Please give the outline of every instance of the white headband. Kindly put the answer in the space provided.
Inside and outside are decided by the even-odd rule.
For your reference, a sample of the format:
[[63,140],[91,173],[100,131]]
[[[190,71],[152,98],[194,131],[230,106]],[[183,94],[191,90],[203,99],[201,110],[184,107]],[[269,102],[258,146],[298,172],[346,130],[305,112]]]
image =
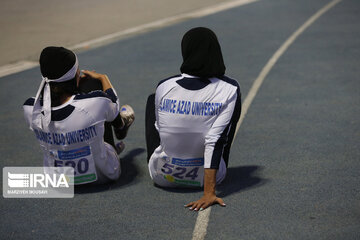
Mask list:
[[[78,60],[76,55],[75,54],[76,60],[74,66],[66,73],[61,77],[57,79],[49,79],[46,77],[42,77],[42,81],[40,85],[37,93],[35,99],[33,111],[32,116],[32,124],[36,126],[38,128],[42,128],[43,124],[43,118],[45,121],[45,126],[48,126],[51,120],[51,102],[50,89],[49,82],[64,82],[73,79],[76,75],[78,68]],[[44,86],[45,85],[43,96],[43,105],[41,108],[40,101],[40,94]],[[44,112],[44,117],[42,117],[42,109]]]

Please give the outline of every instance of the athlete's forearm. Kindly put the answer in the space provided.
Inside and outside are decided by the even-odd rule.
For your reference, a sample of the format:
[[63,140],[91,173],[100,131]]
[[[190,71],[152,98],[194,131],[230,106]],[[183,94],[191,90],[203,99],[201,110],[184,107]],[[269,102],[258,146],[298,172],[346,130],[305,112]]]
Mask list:
[[216,177],[217,169],[204,169],[204,195],[216,195],[215,191],[216,187]]
[[113,87],[108,77],[106,77],[108,76],[104,74],[98,79],[100,80],[103,87],[103,91],[105,91],[111,88],[113,88]]

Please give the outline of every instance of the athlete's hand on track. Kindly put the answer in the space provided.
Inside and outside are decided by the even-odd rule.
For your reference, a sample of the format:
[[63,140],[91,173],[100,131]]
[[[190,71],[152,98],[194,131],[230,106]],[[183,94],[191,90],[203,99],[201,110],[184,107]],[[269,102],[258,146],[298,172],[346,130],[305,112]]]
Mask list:
[[193,202],[188,203],[190,204],[185,205],[186,208],[189,207],[189,210],[197,211],[201,211],[212,205],[217,204],[218,204],[221,206],[225,207],[226,205],[222,199],[213,194],[205,194],[207,195],[203,195],[203,197],[197,201]]
[[222,199],[217,197],[215,189],[216,185],[216,177],[217,169],[204,169],[204,193],[202,198],[197,201],[193,202],[188,203],[190,204],[185,205],[185,207],[189,207],[189,210],[200,211],[201,211],[212,205],[217,204],[221,206],[225,207],[226,205]]

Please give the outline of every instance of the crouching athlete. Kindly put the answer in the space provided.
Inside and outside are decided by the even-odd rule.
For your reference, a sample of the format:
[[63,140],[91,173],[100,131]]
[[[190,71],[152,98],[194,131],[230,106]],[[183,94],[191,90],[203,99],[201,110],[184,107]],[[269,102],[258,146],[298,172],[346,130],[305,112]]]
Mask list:
[[[40,55],[40,66],[42,77],[42,81],[35,98],[29,98],[23,105],[25,119],[30,128],[34,132],[43,151],[44,157],[44,166],[69,166],[74,168],[74,184],[103,183],[118,179],[121,172],[119,159],[117,153],[122,150],[123,145],[115,145],[112,133],[113,129],[118,139],[125,137],[128,129],[134,120],[134,113],[131,107],[127,105],[123,106],[120,112],[119,107],[119,102],[116,92],[107,76],[93,71],[80,71],[77,56],[71,51],[62,47],[46,47]],[[94,90],[100,86],[100,90],[90,91],[94,82],[99,83]],[[79,86],[85,89],[87,93],[79,93]]]
[[204,187],[204,193],[201,199],[184,205],[195,211],[202,210],[213,204],[225,205],[224,201],[216,196],[216,185],[222,182],[225,177],[228,163],[230,150],[235,131],[241,112],[241,99],[240,88],[237,81],[225,76],[225,68],[220,46],[216,36],[209,28],[193,28],[185,34],[181,43],[183,62],[181,69],[182,74],[161,81],[157,87],[155,95],[150,95],[147,102],[146,113],[146,136],[148,155],[148,164],[150,175],[155,184],[164,187]]

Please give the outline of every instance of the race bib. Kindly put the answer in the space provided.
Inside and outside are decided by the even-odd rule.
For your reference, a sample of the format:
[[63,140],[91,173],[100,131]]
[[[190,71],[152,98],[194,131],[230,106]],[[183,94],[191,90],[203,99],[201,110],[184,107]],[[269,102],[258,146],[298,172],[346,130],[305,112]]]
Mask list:
[[160,174],[168,181],[175,184],[179,185],[199,187],[203,186],[204,168],[204,158],[200,158],[184,159],[176,158],[164,157],[159,160],[158,174]]
[[51,159],[54,159],[54,166],[56,167],[69,166],[74,168],[74,179],[70,179],[70,183],[79,184],[83,184],[93,182],[97,180],[97,176],[94,162],[90,146],[86,146],[80,148],[67,151],[55,150],[50,151],[50,155]]

